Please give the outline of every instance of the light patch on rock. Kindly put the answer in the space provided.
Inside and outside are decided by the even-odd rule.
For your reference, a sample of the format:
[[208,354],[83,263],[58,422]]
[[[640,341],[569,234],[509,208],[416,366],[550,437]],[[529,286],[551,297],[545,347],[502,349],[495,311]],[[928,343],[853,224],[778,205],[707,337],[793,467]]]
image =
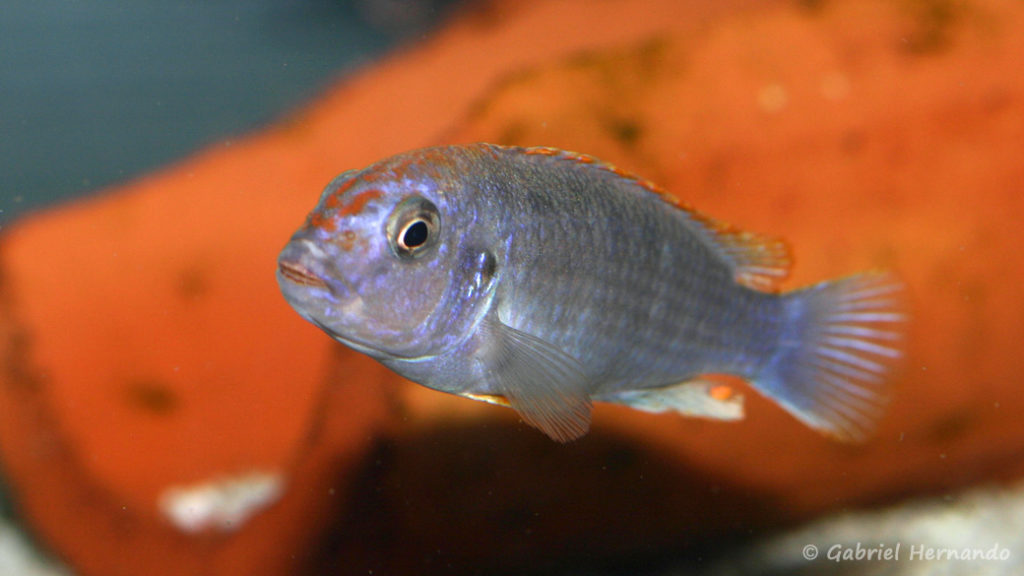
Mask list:
[[1016,576],[1024,573],[1024,484],[1009,488],[997,487],[980,488],[942,498],[913,501],[880,511],[849,513],[821,520],[776,537],[772,537],[739,551],[708,570],[670,572],[668,576],[698,575],[703,576],[764,576],[782,574],[793,576],[923,576],[937,574],[948,576]]
[[70,576],[70,572],[50,560],[46,559],[32,547],[29,541],[20,530],[3,519],[0,523],[0,574],[5,575],[32,576]]
[[256,471],[233,476],[219,477],[206,482],[185,486],[172,486],[164,490],[159,500],[159,507],[166,518],[180,530],[190,533],[209,531],[233,532],[239,528],[254,515],[278,500],[283,492],[284,480],[280,473]]

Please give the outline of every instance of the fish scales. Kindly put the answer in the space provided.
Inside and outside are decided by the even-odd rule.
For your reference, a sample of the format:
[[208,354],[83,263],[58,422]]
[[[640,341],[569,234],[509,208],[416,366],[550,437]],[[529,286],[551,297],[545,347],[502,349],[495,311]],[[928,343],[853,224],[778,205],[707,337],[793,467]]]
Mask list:
[[716,373],[737,375],[811,427],[845,440],[860,440],[870,430],[884,400],[884,380],[899,351],[903,318],[896,279],[883,273],[864,274],[787,293],[775,290],[789,267],[784,244],[733,229],[676,202],[652,184],[590,157],[549,148],[516,148],[477,144],[416,150],[343,175],[330,183],[304,226],[296,232],[279,257],[278,279],[286,299],[299,313],[339,341],[378,360],[409,379],[438,390],[514,407],[524,420],[560,442],[577,438],[589,429],[592,400],[613,402],[652,412],[671,410],[687,415],[731,420],[742,416],[742,395],[725,394],[703,376]]
[[[702,372],[750,373],[749,359],[764,357],[765,331],[772,331],[777,301],[736,285],[726,264],[700,243],[687,214],[629,180],[594,164],[574,162],[571,157],[509,154],[495,161],[507,172],[506,163],[522,166],[521,177],[476,198],[486,201],[499,235],[514,239],[505,260],[509,278],[498,287],[499,317],[509,325],[542,338],[581,360],[596,394],[633,386],[652,387],[677,383]],[[563,194],[548,195],[550,189],[563,190]]]

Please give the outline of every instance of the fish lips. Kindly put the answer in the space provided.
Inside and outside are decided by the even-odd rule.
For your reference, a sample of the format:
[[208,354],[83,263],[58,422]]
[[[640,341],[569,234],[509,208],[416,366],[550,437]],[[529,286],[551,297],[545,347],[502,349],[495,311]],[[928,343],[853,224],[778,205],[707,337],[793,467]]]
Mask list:
[[297,261],[283,260],[278,261],[278,273],[279,277],[287,281],[300,286],[325,289],[328,287],[326,282],[317,274],[308,267]]
[[[353,298],[349,301],[358,303],[359,298],[347,283],[330,282],[330,276],[317,261],[319,251],[314,244],[304,240],[294,240],[282,252],[278,260],[277,278],[284,297],[301,316],[324,331],[336,340],[357,351],[375,358],[382,358],[388,356],[375,346],[357,338],[332,322],[338,318],[338,309],[347,298]],[[335,291],[343,287],[340,294]]]
[[319,294],[333,294],[333,288],[329,280],[330,276],[323,264],[324,256],[315,244],[305,239],[294,239],[283,249],[278,258],[277,276],[280,287],[286,296],[313,291]]

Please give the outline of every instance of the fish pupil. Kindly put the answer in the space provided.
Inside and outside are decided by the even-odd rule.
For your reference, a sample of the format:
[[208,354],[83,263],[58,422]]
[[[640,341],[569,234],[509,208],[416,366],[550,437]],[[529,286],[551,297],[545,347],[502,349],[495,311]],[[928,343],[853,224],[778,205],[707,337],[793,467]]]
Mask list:
[[403,245],[408,249],[413,249],[423,245],[427,241],[429,229],[426,223],[422,220],[416,220],[405,228],[401,240]]
[[410,197],[399,203],[394,209],[388,220],[385,230],[391,250],[398,258],[417,258],[425,254],[436,243],[440,224],[438,210],[429,200],[421,197]]

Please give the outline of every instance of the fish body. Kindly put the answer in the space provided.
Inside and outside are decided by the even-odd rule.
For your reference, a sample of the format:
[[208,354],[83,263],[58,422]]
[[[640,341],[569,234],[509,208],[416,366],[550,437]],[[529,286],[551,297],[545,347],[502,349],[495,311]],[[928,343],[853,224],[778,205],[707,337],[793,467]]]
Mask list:
[[327,185],[318,204],[280,254],[277,276],[285,298],[300,314],[339,341],[382,362],[397,373],[432,389],[511,406],[529,423],[560,442],[577,438],[588,431],[592,401],[614,402],[649,411],[667,411],[723,419],[742,418],[742,396],[725,393],[703,375],[737,375],[810,426],[842,439],[857,440],[869,432],[883,402],[886,371],[899,354],[899,283],[886,274],[865,274],[786,293],[777,292],[790,267],[785,244],[723,225],[675,201],[651,183],[588,156],[547,148],[516,148],[477,144],[423,149],[392,157],[359,171],[346,172]]

